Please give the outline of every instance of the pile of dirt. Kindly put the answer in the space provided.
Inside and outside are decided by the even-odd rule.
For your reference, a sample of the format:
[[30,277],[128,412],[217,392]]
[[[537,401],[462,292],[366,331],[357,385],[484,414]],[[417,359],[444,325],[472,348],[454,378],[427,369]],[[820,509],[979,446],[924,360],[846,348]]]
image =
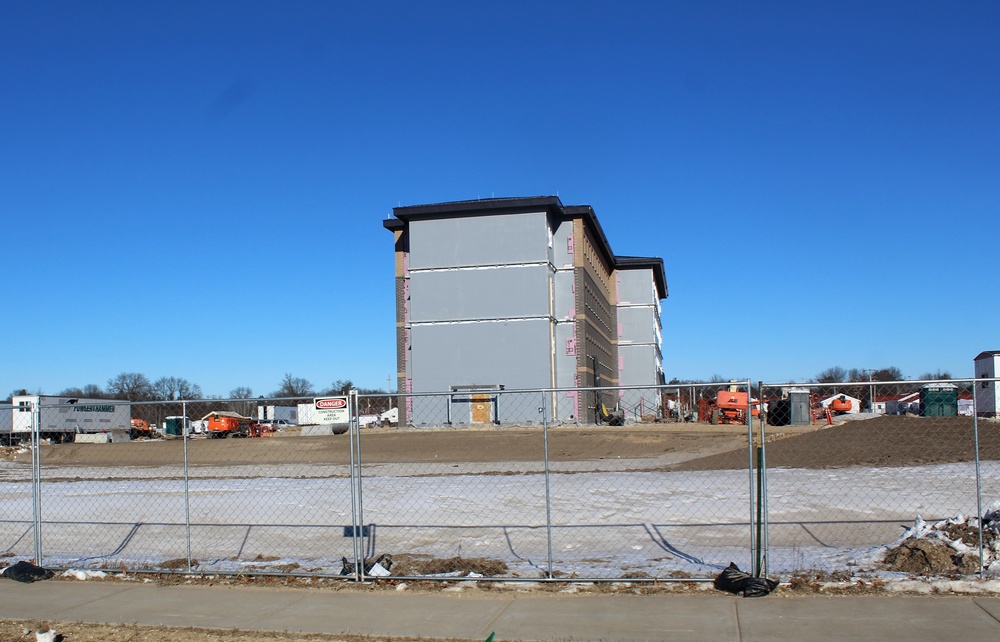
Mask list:
[[[351,461],[347,434],[332,436],[298,436],[281,439],[212,439],[172,440],[102,444],[62,444],[42,447],[41,458],[46,466],[179,466],[186,460],[192,465],[347,464]],[[363,458],[366,463],[415,463],[542,462],[545,449],[544,434],[540,428],[506,428],[485,430],[447,430],[421,429],[361,432]],[[665,427],[657,425],[614,428],[564,427],[549,429],[548,450],[551,461],[567,462],[612,459],[641,459],[697,457],[730,450],[746,442],[746,435],[734,429],[706,426]],[[30,462],[30,452],[10,456],[13,461]]]
[[[769,468],[779,467],[820,469],[853,466],[890,467],[952,463],[973,461],[975,457],[974,423],[971,417],[881,416],[866,420],[853,421],[801,434],[787,434],[766,444],[766,461]],[[748,456],[745,447],[728,452],[690,460],[674,466],[672,470],[699,470],[744,469],[748,467]],[[984,460],[1000,460],[1000,431],[993,430],[979,432],[980,458]]]
[[29,452],[28,448],[21,446],[0,446],[0,460],[13,461],[18,456]]
[[[159,565],[161,569],[172,570],[184,570],[188,567],[188,562],[186,558],[177,558],[164,561]],[[196,568],[199,564],[198,560],[192,559],[191,564],[192,568]]]
[[882,566],[887,570],[925,576],[930,575],[973,574],[979,571],[979,556],[971,553],[959,555],[943,541],[927,539],[908,539],[893,548],[887,553]]
[[[958,516],[929,525],[918,517],[913,528],[909,529],[902,540],[886,552],[881,566],[887,570],[923,576],[934,575],[969,575],[978,573],[980,569],[979,543],[980,533],[980,520]],[[981,522],[985,525],[982,532],[983,546],[987,564],[995,555],[999,537],[996,527],[998,514],[994,505]]]
[[420,559],[410,555],[403,554],[393,556],[392,574],[396,576],[409,576],[451,574],[466,576],[473,573],[487,577],[500,576],[504,575],[509,571],[506,563],[500,560],[476,557],[472,558],[455,557],[444,559]]

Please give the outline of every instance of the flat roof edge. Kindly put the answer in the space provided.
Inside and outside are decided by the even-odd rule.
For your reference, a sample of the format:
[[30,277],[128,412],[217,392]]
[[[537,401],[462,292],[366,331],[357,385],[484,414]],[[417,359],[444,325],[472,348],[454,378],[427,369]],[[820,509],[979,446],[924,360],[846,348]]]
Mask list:
[[558,196],[536,196],[532,197],[492,198],[397,207],[392,209],[394,216],[404,220],[410,217],[419,216],[448,215],[468,214],[478,212],[484,213],[510,211],[509,212],[539,210],[563,210],[563,205]]

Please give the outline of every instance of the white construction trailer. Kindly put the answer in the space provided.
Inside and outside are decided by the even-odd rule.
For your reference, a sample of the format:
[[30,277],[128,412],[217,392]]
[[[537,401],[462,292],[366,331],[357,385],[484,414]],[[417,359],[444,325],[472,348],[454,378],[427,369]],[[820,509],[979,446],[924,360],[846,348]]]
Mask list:
[[[4,411],[10,415],[10,422],[0,421],[0,440],[11,444],[31,441],[32,430],[37,430],[40,438],[49,440],[54,443],[73,442],[76,434],[89,434],[119,432],[128,435],[130,429],[131,409],[129,402],[41,395],[14,395],[11,400],[12,408]],[[37,429],[34,422],[37,416]]]

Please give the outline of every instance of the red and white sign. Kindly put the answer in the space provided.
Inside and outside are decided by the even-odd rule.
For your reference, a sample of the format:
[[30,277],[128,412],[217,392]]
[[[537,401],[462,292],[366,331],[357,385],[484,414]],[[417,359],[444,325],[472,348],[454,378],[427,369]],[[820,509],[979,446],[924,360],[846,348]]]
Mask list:
[[348,405],[348,398],[345,396],[338,397],[314,398],[314,406],[316,410],[318,424],[346,424],[350,423],[350,415]]

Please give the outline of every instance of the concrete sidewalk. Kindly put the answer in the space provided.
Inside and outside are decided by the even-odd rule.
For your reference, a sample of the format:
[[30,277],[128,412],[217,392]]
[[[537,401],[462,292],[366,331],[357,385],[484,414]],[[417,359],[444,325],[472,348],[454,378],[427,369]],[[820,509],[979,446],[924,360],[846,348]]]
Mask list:
[[423,593],[194,586],[158,586],[142,583],[43,581],[28,585],[0,579],[0,619],[38,619],[50,622],[81,622],[204,627],[209,628],[485,640],[492,631],[498,640],[729,640],[773,642],[777,640],[897,640],[1000,639],[1000,597],[778,597],[746,599],[722,594],[626,596],[509,592]]

